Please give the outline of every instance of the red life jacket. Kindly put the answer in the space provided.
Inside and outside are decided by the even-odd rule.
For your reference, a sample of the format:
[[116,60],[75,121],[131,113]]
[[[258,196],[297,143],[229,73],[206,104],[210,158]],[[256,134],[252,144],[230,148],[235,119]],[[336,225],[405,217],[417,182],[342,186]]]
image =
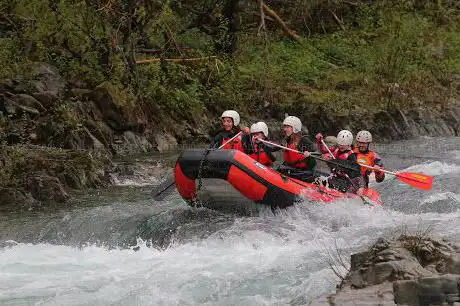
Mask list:
[[[361,153],[357,147],[354,151],[357,156],[357,161],[358,163],[373,167],[374,166],[375,166],[375,156],[374,152],[369,150],[367,153]],[[364,176],[368,175],[368,174],[374,170],[365,167],[361,167],[361,174]]]
[[336,159],[347,160],[354,152],[351,150],[349,150],[342,152],[339,151],[339,148],[335,148],[333,152],[332,150],[332,153]]
[[[360,152],[358,148],[355,148],[354,151],[357,157],[357,163],[367,165],[372,167],[376,165],[375,160],[378,158],[376,153],[375,152],[370,150],[369,149],[367,153],[364,153]],[[384,173],[380,171],[376,172],[373,170],[365,167],[361,167],[361,174],[364,176],[369,176],[372,171],[374,171],[376,175],[376,179],[378,175],[383,177]]]
[[[239,136],[235,138],[231,141],[223,146],[221,149],[226,150],[238,150],[244,152],[244,149],[242,141],[242,135],[240,134]],[[224,138],[220,144],[220,146],[230,140],[234,135],[231,136],[226,138]]]
[[[308,164],[306,159],[304,155],[299,153],[293,152],[288,150],[284,150],[283,156],[284,162],[288,164],[289,166],[300,169],[304,169],[308,168]],[[296,150],[298,149],[296,144],[292,143],[291,143],[287,145],[288,148]]]
[[273,164],[273,162],[263,148],[264,147],[261,147],[256,144],[254,144],[254,153],[248,155],[252,158],[261,164],[266,166],[271,167]]

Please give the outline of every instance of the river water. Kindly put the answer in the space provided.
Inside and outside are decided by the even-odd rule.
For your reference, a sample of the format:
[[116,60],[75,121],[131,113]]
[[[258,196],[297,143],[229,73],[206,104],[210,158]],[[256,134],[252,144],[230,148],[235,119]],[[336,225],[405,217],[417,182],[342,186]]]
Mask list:
[[162,173],[161,162],[140,165],[136,175],[119,179],[120,186],[98,191],[79,192],[71,206],[30,211],[0,211],[0,305],[297,305],[304,305],[316,297],[333,291],[339,279],[331,266],[340,274],[344,274],[349,264],[350,254],[365,248],[379,237],[395,237],[404,232],[415,233],[429,232],[436,237],[445,237],[460,244],[460,138],[424,138],[378,146],[388,169],[404,169],[421,172],[435,176],[434,187],[429,191],[419,191],[389,176],[384,183],[371,185],[382,194],[384,207],[370,208],[357,201],[338,202],[328,206],[304,202],[275,216],[270,214],[254,217],[231,216],[202,208],[190,208],[175,193],[160,203],[150,199],[151,185],[159,182],[147,173]]

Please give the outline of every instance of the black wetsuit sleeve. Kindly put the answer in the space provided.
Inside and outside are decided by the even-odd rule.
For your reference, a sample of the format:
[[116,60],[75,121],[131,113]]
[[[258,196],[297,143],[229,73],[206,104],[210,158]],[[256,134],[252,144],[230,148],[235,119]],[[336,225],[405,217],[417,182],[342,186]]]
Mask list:
[[273,154],[273,152],[278,151],[280,148],[272,146],[267,144],[263,144],[263,148],[266,153],[272,162],[276,161],[276,157]]
[[275,152],[281,150],[281,148],[274,146],[273,146],[269,144],[264,143],[262,144],[264,151],[269,152]]
[[361,170],[359,164],[357,163],[357,159],[356,154],[352,154],[347,158],[349,168],[345,169],[344,169],[350,178],[355,178],[361,176]]
[[314,143],[307,137],[305,136],[303,137],[302,137],[298,145],[298,150],[302,152],[308,151],[311,152],[315,151]]
[[375,165],[377,165],[381,167],[383,167],[383,163],[381,159],[377,158],[374,160]]
[[273,146],[265,144],[265,145],[268,149],[270,152],[276,152],[282,150],[282,148],[275,146]]
[[[315,151],[315,147],[313,142],[306,136],[303,136],[300,141],[297,147],[297,151],[303,152],[307,151],[311,152]],[[311,156],[308,157],[304,159],[307,163],[307,170],[311,170],[310,171],[314,170],[314,169],[316,165],[316,159],[315,159]]]
[[267,152],[267,154],[271,161],[274,162],[276,161],[276,157],[274,156],[272,152]]
[[211,142],[209,146],[209,149],[217,149],[220,145],[223,139],[223,135],[220,133],[218,134],[217,134]]
[[242,139],[242,143],[244,150],[245,153],[247,154],[251,154],[255,152],[255,149],[253,143],[252,143],[250,135],[244,134],[243,133]]

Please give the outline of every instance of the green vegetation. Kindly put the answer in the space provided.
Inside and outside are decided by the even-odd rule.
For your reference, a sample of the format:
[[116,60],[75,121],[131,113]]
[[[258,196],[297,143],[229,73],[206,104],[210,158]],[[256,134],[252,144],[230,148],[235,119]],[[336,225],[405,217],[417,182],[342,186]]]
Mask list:
[[103,169],[107,164],[107,159],[95,156],[88,152],[75,152],[54,148],[25,145],[8,146],[0,145],[0,162],[2,166],[0,173],[0,190],[3,188],[17,188],[23,186],[28,174],[42,174],[57,177],[65,186],[69,186],[73,188],[92,187],[96,187],[104,183],[102,179]]
[[[320,1],[293,0],[265,2],[302,38],[295,40],[283,35],[279,25],[268,15],[263,28],[260,24],[260,11],[257,1],[220,0],[206,1],[163,1],[105,0],[93,1],[3,0],[0,6],[0,75],[1,79],[34,77],[25,74],[31,62],[40,61],[55,65],[70,82],[92,88],[101,84],[111,84],[127,102],[182,116],[207,112],[216,112],[228,107],[235,107],[242,111],[256,111],[267,102],[273,107],[281,109],[286,105],[307,104],[313,106],[326,103],[336,110],[348,108],[352,105],[386,108],[411,104],[415,97],[428,103],[441,104],[458,91],[452,80],[460,71],[460,10],[456,0],[430,0]],[[184,62],[171,62],[166,60],[176,58],[199,58],[209,56],[218,57]],[[160,58],[157,62],[136,65],[135,61],[148,57]],[[153,50],[149,56],[141,52],[144,48]],[[396,87],[400,95],[394,94]]]

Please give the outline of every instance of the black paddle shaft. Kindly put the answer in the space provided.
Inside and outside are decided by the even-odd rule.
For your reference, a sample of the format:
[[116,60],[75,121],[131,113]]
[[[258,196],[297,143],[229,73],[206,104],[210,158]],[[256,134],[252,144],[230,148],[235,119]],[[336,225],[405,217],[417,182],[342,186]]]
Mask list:
[[336,165],[336,166],[350,170],[354,172],[360,172],[361,170],[360,166],[357,162],[346,160],[336,159],[332,160],[328,160],[321,157],[316,157],[318,156],[310,155],[314,158],[318,160],[320,160],[329,164]]
[[169,194],[164,192],[166,191],[175,184],[175,181],[174,176],[168,178],[155,188],[152,192],[153,198],[158,201],[163,199],[165,199],[163,198]]

